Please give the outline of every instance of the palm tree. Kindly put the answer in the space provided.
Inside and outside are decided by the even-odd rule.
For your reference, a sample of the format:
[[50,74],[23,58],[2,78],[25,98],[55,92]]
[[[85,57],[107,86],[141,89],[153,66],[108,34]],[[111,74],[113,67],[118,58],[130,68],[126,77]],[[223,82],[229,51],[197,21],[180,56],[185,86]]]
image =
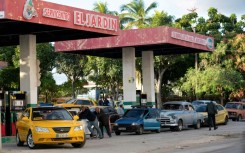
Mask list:
[[145,5],[143,0],[133,0],[133,1],[125,5],[122,5],[120,9],[121,9],[122,14],[120,14],[121,24],[123,24],[125,25],[125,29],[140,28],[147,27],[150,23],[151,19],[152,18],[147,16],[151,10],[157,7],[157,3],[155,2],[151,3],[146,9],[145,6]]
[[113,15],[117,15],[119,14],[115,11],[111,11],[108,9],[108,5],[107,2],[102,3],[104,2],[97,2],[92,5],[94,5],[93,10],[97,12],[107,14]]

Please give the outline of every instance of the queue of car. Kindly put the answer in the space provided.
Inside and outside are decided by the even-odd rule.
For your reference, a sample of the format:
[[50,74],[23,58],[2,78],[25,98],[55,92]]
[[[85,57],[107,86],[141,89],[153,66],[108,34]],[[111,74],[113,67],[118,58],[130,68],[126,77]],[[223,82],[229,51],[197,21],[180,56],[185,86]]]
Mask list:
[[[73,100],[70,104],[63,104],[62,107],[53,106],[53,107],[48,106],[32,108],[27,108],[16,123],[17,132],[16,137],[17,146],[21,146],[26,142],[29,148],[33,149],[43,144],[58,144],[69,143],[74,147],[84,147],[86,140],[86,134],[89,134],[85,122],[79,121],[78,113],[82,104],[88,106],[92,112],[96,107],[100,107],[109,117],[111,128],[116,135],[119,135],[124,132],[134,132],[139,135],[143,134],[144,131],[149,131],[159,133],[162,128],[170,128],[170,130],[179,131],[190,126],[198,129],[202,126],[207,126],[207,116],[206,109],[207,101],[204,103],[196,101],[194,106],[192,103],[184,101],[177,101],[165,102],[162,110],[148,106],[133,106],[132,109],[127,110],[122,117],[119,116],[114,108],[110,106],[96,106],[91,101],[82,103],[77,102],[80,100]],[[245,119],[245,103],[228,103],[225,107],[215,102],[218,112],[216,115],[216,124],[227,124],[229,118],[236,120]],[[83,99],[79,101],[86,101]],[[238,111],[234,110],[238,109]]]

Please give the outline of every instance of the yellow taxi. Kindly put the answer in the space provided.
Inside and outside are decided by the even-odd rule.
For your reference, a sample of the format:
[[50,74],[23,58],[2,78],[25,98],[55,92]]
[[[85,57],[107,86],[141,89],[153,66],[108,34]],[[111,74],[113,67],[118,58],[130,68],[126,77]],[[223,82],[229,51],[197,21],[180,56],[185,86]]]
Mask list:
[[73,99],[69,100],[65,103],[57,104],[53,106],[58,106],[63,107],[69,109],[76,108],[80,108],[82,106],[88,106],[88,107],[92,106],[96,106],[96,103],[88,99],[82,99],[78,98],[80,99]]
[[[215,103],[218,112],[215,116],[216,124],[222,124],[226,125],[228,122],[229,117],[228,115],[228,111],[221,105],[216,103],[216,105]],[[208,115],[206,111],[206,107],[207,105],[205,104],[200,105],[194,106],[196,107],[196,111],[204,116],[204,123],[202,124],[207,125],[208,125]]]
[[29,148],[32,149],[36,148],[42,144],[57,144],[70,143],[73,147],[77,148],[81,148],[85,145],[86,139],[84,129],[80,122],[77,121],[79,117],[77,116],[72,116],[65,108],[59,107],[30,107],[25,110],[17,121],[16,124],[16,140],[17,146],[23,146],[26,141]]

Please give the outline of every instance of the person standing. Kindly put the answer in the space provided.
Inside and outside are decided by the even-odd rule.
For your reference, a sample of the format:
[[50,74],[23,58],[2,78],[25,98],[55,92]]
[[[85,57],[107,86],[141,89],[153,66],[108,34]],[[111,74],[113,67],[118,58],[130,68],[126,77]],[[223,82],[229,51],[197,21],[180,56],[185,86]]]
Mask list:
[[100,105],[98,106],[103,106],[103,100],[104,99],[100,98],[98,104]]
[[103,137],[100,129],[98,125],[98,120],[95,114],[92,113],[88,107],[82,106],[81,108],[82,112],[79,115],[79,119],[87,119],[88,121],[88,128],[91,133],[91,137],[96,137],[96,136],[93,130],[92,129],[92,125],[93,125],[99,135],[99,138],[102,139],[103,139]]
[[99,126],[102,133],[102,137],[104,137],[103,128],[104,126],[109,137],[111,137],[110,125],[109,120],[109,116],[105,114],[103,110],[98,107],[96,107],[95,110],[94,114],[97,116],[99,122]]
[[216,125],[215,115],[217,114],[217,109],[215,104],[211,101],[211,102],[207,104],[206,110],[208,114],[208,119],[209,129],[210,131],[213,124],[213,126],[215,131],[218,127]]
[[117,111],[117,112],[120,117],[124,115],[124,108],[122,103],[120,103],[118,108]]
[[107,97],[106,97],[103,103],[104,106],[110,106],[110,103]]

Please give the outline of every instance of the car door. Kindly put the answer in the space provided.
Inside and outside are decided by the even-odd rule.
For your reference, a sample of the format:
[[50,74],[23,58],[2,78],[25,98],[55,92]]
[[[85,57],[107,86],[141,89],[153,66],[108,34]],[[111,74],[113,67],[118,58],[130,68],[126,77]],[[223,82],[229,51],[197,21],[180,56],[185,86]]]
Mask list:
[[150,109],[148,114],[144,117],[144,128],[150,130],[159,129],[160,127],[160,120],[159,122],[160,115],[160,111],[157,110],[159,109]]
[[193,118],[193,116],[191,110],[189,110],[190,108],[188,104],[184,105],[184,112],[182,120],[183,118],[183,124],[188,125],[192,124]]
[[[30,126],[31,114],[30,115],[31,110],[30,109],[26,109],[23,113],[22,116],[18,122],[18,128],[17,126],[18,133],[21,139],[21,140],[25,140],[29,131]],[[29,119],[27,120],[22,120],[23,117],[27,117]]]
[[215,117],[217,117],[215,119],[217,124],[223,123],[225,119],[225,112],[224,108],[220,105],[216,105],[218,113],[217,113]]
[[245,119],[245,104],[242,104],[241,112],[242,114],[242,118]]

